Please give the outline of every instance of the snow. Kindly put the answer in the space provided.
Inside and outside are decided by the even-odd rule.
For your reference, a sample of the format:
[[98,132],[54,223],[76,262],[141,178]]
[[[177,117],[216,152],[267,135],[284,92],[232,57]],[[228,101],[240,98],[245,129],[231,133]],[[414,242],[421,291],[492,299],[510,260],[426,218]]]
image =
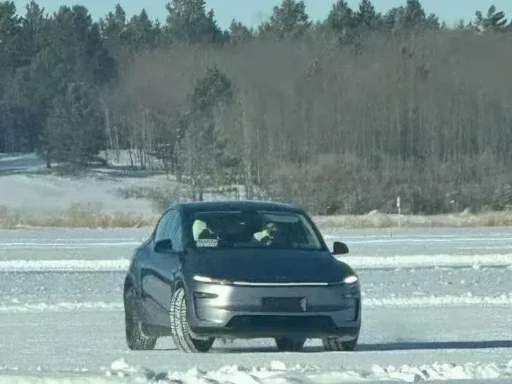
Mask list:
[[124,162],[108,167],[96,167],[86,174],[79,177],[72,177],[59,174],[54,170],[47,169],[43,160],[32,154],[24,155],[0,155],[0,205],[8,207],[13,210],[35,214],[42,214],[55,213],[69,208],[75,204],[85,205],[97,207],[106,212],[119,212],[145,214],[152,213],[151,203],[148,199],[127,198],[120,198],[120,191],[138,188],[157,188],[169,183],[165,175],[160,172],[131,171]]
[[512,306],[512,293],[492,297],[488,296],[484,297],[473,296],[469,291],[466,295],[460,296],[439,296],[417,297],[400,297],[378,298],[363,298],[363,306],[366,307],[420,307],[425,308],[439,306],[447,307],[448,306],[462,306],[471,305],[469,306],[485,305]]
[[149,383],[153,382],[166,383],[197,384],[275,384],[298,383],[314,383],[331,384],[379,381],[410,382],[448,380],[483,379],[487,380],[512,378],[512,360],[505,364],[500,365],[493,363],[484,364],[476,362],[471,362],[461,365],[446,363],[438,363],[415,366],[403,365],[398,367],[374,365],[368,370],[356,371],[342,368],[338,369],[324,370],[312,365],[297,365],[289,366],[278,360],[270,361],[267,365],[259,367],[249,367],[237,365],[226,365],[217,370],[207,371],[195,367],[185,372],[166,371],[156,372],[139,367],[131,366],[122,358],[111,363],[110,368],[104,375],[84,376],[40,376],[36,377],[14,376],[1,381],[7,384],[27,384],[38,383],[59,384],[84,383],[89,384],[112,383]]
[[[512,379],[512,343],[510,329],[512,298],[512,231],[508,228],[448,228],[347,230],[325,235],[327,242],[345,241],[351,253],[338,257],[353,267],[359,275],[362,287],[363,325],[357,351],[350,353],[327,353],[318,340],[308,340],[303,353],[278,353],[271,339],[238,340],[225,344],[217,341],[209,354],[188,355],[177,351],[170,338],[160,338],[154,351],[129,351],[124,340],[122,293],[124,276],[135,248],[151,232],[151,228],[129,229],[39,229],[0,231],[0,383],[89,383],[147,383],[156,382],[230,384],[252,383],[265,384],[341,383],[395,381],[402,382],[440,381],[509,383]],[[105,210],[144,213],[151,212],[151,203],[142,199],[119,199],[119,189],[156,185],[167,179],[163,175],[147,172],[135,177],[126,167],[126,158],[109,169],[99,167],[83,177],[69,178],[48,172],[40,160],[30,155],[0,156],[0,205],[42,214],[68,208],[73,203],[101,205]]]
[[[362,298],[363,309],[368,308],[386,307],[395,308],[402,308],[406,307],[411,308],[448,307],[475,306],[495,306],[512,307],[512,293],[495,296],[483,296],[485,297],[473,296],[469,291],[466,295],[458,296],[452,296],[404,297],[370,298]],[[0,305],[0,313],[32,313],[51,312],[55,313],[68,312],[91,311],[120,311],[124,309],[122,301],[114,302],[94,301],[82,302],[59,302],[51,304],[45,302],[33,303],[22,303],[17,299],[11,299],[11,305]]]
[[339,258],[347,263],[357,269],[394,268],[410,268],[433,267],[467,267],[484,266],[488,267],[503,266],[507,267],[512,265],[512,254],[497,254],[475,255],[458,255],[442,254],[440,255],[384,256],[385,257],[373,256],[348,256]]
[[[141,196],[142,192],[172,191],[183,186],[171,175],[166,175],[161,165],[155,158],[150,159],[153,166],[152,170],[141,170],[131,166],[129,155],[126,151],[121,151],[119,160],[114,158],[109,154],[101,153],[100,157],[109,159],[109,166],[97,165],[91,167],[79,174],[71,176],[62,171],[64,166],[57,164],[48,170],[44,161],[34,154],[4,155],[0,153],[0,207],[7,207],[14,211],[33,216],[41,216],[60,213],[74,206],[87,207],[105,213],[115,213],[134,214],[152,217],[161,210],[146,196]],[[205,193],[205,198],[227,198],[215,193]],[[135,161],[135,166],[140,165]]]
[[61,302],[54,304],[49,304],[44,302],[40,303],[32,303],[16,304],[17,300],[13,299],[13,305],[4,305],[0,306],[0,314],[13,313],[32,313],[51,312],[55,313],[83,311],[119,311],[123,310],[123,306],[122,302],[117,303],[95,302]]
[[506,364],[501,365],[493,364],[469,363],[462,365],[446,363],[435,363],[430,365],[414,366],[405,365],[398,367],[390,366],[384,367],[374,364],[369,371],[356,371],[341,369],[324,371],[313,365],[299,365],[289,366],[278,360],[270,361],[266,366],[256,367],[248,367],[236,365],[228,365],[214,371],[204,371],[196,367],[185,372],[155,372],[131,366],[122,358],[111,364],[105,376],[132,377],[142,377],[148,379],[158,378],[161,382],[169,381],[173,382],[178,381],[184,384],[189,383],[252,383],[256,384],[299,383],[331,383],[381,381],[394,381],[411,382],[455,379],[453,380],[474,379],[491,379],[512,377],[512,360]]
[[[512,235],[504,229],[460,231],[409,231],[394,235],[390,243],[389,233],[361,231],[327,235],[328,240],[345,240],[351,249],[351,255],[344,258],[352,265],[356,265],[363,289],[363,325],[358,350],[352,353],[325,353],[318,340],[308,340],[304,353],[278,353],[271,339],[239,340],[226,344],[216,342],[211,352],[192,356],[176,351],[170,337],[159,340],[155,351],[144,352],[128,351],[124,339],[122,293],[124,274],[135,247],[146,234],[148,230],[34,229],[32,230],[0,231],[0,365],[0,383],[150,383],[157,378],[164,382],[201,383],[326,383],[398,381],[407,382],[464,379],[476,383],[478,379],[500,382],[511,378],[512,342],[510,336],[510,315],[512,303],[512,279],[505,261],[508,256],[506,248],[512,244]],[[459,250],[468,240],[482,249],[478,254]],[[424,242],[407,242],[421,237]],[[499,248],[485,249],[490,243]],[[366,244],[366,237],[375,241]],[[473,268],[474,263],[480,263],[479,268]],[[437,239],[451,239],[443,243]]]
[[[439,255],[405,256],[387,257],[365,256],[344,257],[339,259],[349,264],[354,270],[373,269],[425,268],[446,267],[468,267],[477,268],[481,267],[512,266],[512,254],[498,254],[494,255],[464,256]],[[0,272],[45,271],[126,271],[129,265],[130,259],[104,260],[87,260],[18,260],[0,261]],[[65,247],[39,244],[33,245],[25,244],[17,248],[37,249],[44,248],[84,249],[84,246],[77,245]],[[123,246],[127,244],[118,244],[117,246]],[[101,245],[95,244],[90,247]],[[108,246],[116,246],[109,244]]]

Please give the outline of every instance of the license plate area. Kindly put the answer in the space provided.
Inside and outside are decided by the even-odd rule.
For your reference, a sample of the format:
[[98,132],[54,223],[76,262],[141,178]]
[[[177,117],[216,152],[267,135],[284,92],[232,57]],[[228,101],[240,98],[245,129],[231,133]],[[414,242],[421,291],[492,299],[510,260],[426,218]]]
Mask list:
[[307,308],[307,303],[305,298],[301,297],[262,297],[262,310],[270,312],[306,312]]

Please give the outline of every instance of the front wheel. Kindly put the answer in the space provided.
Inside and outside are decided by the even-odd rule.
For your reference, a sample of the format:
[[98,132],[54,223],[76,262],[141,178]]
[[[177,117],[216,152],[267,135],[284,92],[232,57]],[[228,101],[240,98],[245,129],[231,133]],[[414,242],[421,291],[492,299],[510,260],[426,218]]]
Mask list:
[[125,325],[125,335],[128,347],[131,350],[153,350],[157,341],[157,337],[150,336],[144,333],[144,327],[140,319],[136,300],[137,298],[135,290],[133,287],[129,287],[125,292],[124,297]]
[[171,299],[170,318],[172,336],[174,343],[179,350],[190,353],[205,353],[210,350],[215,340],[214,338],[209,338],[205,340],[193,338],[187,320],[187,306],[184,288],[178,288],[173,294]]

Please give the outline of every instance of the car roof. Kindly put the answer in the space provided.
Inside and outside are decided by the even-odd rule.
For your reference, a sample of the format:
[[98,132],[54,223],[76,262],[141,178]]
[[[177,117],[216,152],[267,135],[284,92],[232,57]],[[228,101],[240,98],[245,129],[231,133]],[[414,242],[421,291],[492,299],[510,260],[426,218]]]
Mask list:
[[285,212],[305,213],[303,210],[291,204],[268,201],[246,200],[223,200],[219,201],[184,202],[173,206],[187,213],[200,211],[233,210],[263,210]]

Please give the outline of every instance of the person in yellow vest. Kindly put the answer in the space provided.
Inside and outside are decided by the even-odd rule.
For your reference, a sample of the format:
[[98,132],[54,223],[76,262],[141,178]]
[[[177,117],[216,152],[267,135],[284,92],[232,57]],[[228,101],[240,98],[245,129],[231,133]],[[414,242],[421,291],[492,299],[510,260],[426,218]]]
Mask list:
[[196,219],[193,224],[192,229],[193,237],[194,241],[206,239],[217,239],[217,237],[214,232],[210,229],[204,221],[197,219]]
[[278,228],[276,224],[272,222],[268,222],[264,227],[262,231],[258,232],[257,232],[253,235],[255,239],[259,242],[267,245],[271,244],[274,239],[278,233]]

